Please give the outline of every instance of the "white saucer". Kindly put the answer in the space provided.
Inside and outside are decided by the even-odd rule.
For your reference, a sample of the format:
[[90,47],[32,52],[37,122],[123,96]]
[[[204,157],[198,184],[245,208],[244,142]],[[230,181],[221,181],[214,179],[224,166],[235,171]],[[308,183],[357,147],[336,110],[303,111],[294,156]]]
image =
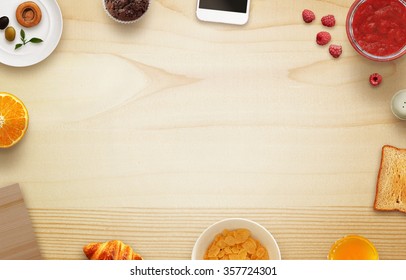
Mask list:
[[[9,18],[10,22],[8,26],[14,27],[16,31],[16,37],[14,41],[10,42],[5,39],[4,30],[0,30],[0,62],[7,65],[17,67],[23,67],[36,64],[47,58],[56,48],[61,38],[63,26],[63,21],[61,11],[56,0],[33,0],[40,8],[42,12],[42,18],[40,23],[36,26],[29,28],[24,27],[19,24],[15,15],[18,6],[25,1],[23,0],[4,0],[0,2],[0,17],[5,16]],[[36,44],[30,43],[16,50],[15,49],[16,44],[21,43],[20,36],[21,29],[25,30],[26,39],[30,39],[33,37],[41,38],[44,42]]]

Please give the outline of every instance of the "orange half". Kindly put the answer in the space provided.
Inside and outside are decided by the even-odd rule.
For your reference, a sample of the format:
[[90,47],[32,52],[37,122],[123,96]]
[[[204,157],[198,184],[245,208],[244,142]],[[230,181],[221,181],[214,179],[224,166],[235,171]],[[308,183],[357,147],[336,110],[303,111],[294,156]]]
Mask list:
[[28,112],[22,101],[10,93],[0,92],[0,148],[8,148],[14,145],[20,141],[24,136],[28,126]]

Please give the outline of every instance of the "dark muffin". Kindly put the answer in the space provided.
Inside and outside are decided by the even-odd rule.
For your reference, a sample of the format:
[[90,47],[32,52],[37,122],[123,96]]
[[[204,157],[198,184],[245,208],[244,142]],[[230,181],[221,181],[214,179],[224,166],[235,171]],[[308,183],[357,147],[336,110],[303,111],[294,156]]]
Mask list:
[[106,9],[109,14],[115,19],[119,21],[128,22],[134,21],[138,19],[147,11],[149,4],[149,0],[104,0]]

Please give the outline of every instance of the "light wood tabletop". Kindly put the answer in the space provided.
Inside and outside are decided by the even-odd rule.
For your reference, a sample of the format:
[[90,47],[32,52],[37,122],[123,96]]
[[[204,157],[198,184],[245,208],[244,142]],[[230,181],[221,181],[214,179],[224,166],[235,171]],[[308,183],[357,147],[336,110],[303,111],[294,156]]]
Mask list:
[[[246,25],[239,26],[202,22],[196,18],[196,0],[153,0],[147,13],[138,23],[125,25],[114,22],[104,12],[101,1],[58,0],[63,16],[63,34],[58,47],[47,59],[33,66],[18,69],[0,64],[0,91],[13,93],[25,103],[30,116],[29,128],[23,140],[12,148],[0,150],[0,186],[19,183],[31,218],[42,256],[46,259],[86,259],[81,248],[90,242],[118,239],[130,245],[146,259],[190,259],[194,243],[204,229],[220,219],[236,217],[252,219],[270,230],[278,243],[283,259],[325,259],[334,241],[347,234],[361,234],[375,243],[381,259],[406,259],[406,215],[399,212],[377,212],[373,207],[382,146],[388,144],[406,149],[406,124],[393,116],[390,107],[391,98],[397,91],[406,88],[406,58],[384,63],[372,62],[360,56],[351,46],[346,36],[345,21],[352,0],[306,1],[284,0],[252,0],[250,18]],[[315,41],[316,33],[323,30],[330,31],[333,44],[343,45],[343,53],[337,60],[331,57],[326,46],[318,46]],[[337,25],[329,29],[321,25],[320,17],[334,13]],[[301,14],[306,7],[316,12],[316,22],[304,24]],[[383,75],[383,83],[374,89],[367,80],[373,71]]]

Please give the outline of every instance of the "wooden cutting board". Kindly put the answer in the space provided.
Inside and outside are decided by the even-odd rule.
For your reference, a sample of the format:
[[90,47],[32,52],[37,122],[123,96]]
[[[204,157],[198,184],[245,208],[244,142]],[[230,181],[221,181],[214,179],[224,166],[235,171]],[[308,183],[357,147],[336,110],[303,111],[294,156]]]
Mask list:
[[21,193],[19,185],[15,184],[7,187],[0,188],[0,259],[7,260],[18,260],[41,259],[40,253],[30,218]]

